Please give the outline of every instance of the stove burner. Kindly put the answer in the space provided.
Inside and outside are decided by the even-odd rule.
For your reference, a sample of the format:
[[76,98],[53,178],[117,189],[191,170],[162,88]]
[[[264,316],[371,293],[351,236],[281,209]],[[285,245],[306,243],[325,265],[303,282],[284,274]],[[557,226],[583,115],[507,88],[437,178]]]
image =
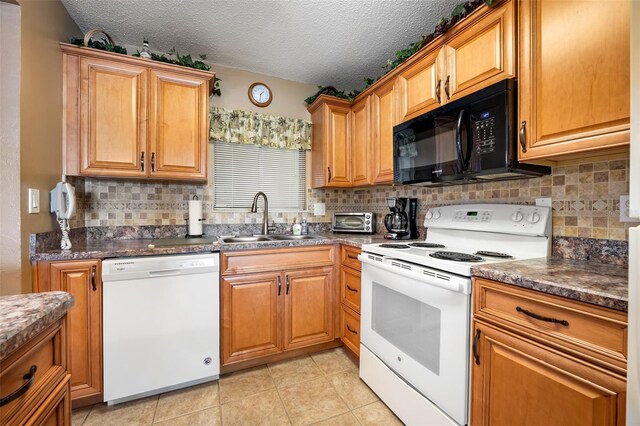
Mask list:
[[489,251],[479,251],[475,253],[477,255],[490,257],[501,258],[513,258],[513,256],[504,253]]
[[387,243],[384,243],[379,245],[379,247],[383,248],[402,249],[407,249],[411,248],[407,245],[405,244],[397,244]]
[[436,258],[447,260],[459,261],[464,262],[479,262],[484,260],[481,257],[465,253],[454,252],[444,251],[438,251],[433,253],[429,254],[429,256]]
[[446,245],[435,243],[425,243],[427,242],[422,243],[418,242],[419,243],[409,243],[409,246],[421,248],[444,248],[445,246]]

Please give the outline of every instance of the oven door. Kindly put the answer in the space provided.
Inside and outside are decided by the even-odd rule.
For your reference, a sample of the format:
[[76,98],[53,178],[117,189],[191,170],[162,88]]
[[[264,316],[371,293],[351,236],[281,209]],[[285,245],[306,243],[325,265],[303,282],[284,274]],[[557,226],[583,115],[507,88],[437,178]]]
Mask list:
[[365,231],[365,214],[353,214],[335,213],[333,219],[333,230],[341,232],[361,232]]
[[[368,258],[366,254],[359,256],[362,263],[361,343],[398,375],[459,424],[467,424],[468,402],[468,378],[470,303],[470,279],[454,276],[455,280],[469,281],[463,288],[453,290],[444,279],[413,272]],[[437,272],[443,278],[447,273]]]

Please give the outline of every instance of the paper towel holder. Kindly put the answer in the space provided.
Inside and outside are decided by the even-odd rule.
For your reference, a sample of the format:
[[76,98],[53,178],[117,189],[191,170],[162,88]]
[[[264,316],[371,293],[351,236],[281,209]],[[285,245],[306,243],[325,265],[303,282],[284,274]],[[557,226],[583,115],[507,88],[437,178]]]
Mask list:
[[[192,235],[193,234],[189,234],[189,218],[185,218],[185,220],[187,228],[186,238],[200,238],[204,236],[204,233]],[[196,195],[195,194],[192,198],[192,200],[199,200],[198,196]],[[203,218],[199,218],[198,221],[203,222],[204,220]]]

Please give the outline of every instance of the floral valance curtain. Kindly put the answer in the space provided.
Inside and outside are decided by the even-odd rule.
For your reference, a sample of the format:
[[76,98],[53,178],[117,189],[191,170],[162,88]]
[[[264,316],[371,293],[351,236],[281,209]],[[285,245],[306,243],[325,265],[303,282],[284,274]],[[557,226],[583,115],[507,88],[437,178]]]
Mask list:
[[216,107],[210,107],[210,140],[214,140],[231,143],[260,145],[275,148],[306,150],[311,150],[311,123],[303,120],[280,117],[240,110],[235,110]]

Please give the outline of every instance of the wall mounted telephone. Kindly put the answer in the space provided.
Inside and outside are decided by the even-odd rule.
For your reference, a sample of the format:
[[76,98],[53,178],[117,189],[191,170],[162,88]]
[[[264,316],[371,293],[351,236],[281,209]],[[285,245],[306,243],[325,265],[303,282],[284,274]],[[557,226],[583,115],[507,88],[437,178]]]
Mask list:
[[71,219],[75,214],[76,207],[75,188],[68,183],[64,182],[58,182],[53,190],[50,191],[50,212],[56,214],[58,220],[63,219]]
[[65,182],[58,182],[53,190],[50,191],[50,212],[55,213],[62,232],[61,247],[62,250],[69,250],[72,246],[69,236],[69,229],[70,231],[69,220],[75,215],[76,205],[75,190],[73,186]]

